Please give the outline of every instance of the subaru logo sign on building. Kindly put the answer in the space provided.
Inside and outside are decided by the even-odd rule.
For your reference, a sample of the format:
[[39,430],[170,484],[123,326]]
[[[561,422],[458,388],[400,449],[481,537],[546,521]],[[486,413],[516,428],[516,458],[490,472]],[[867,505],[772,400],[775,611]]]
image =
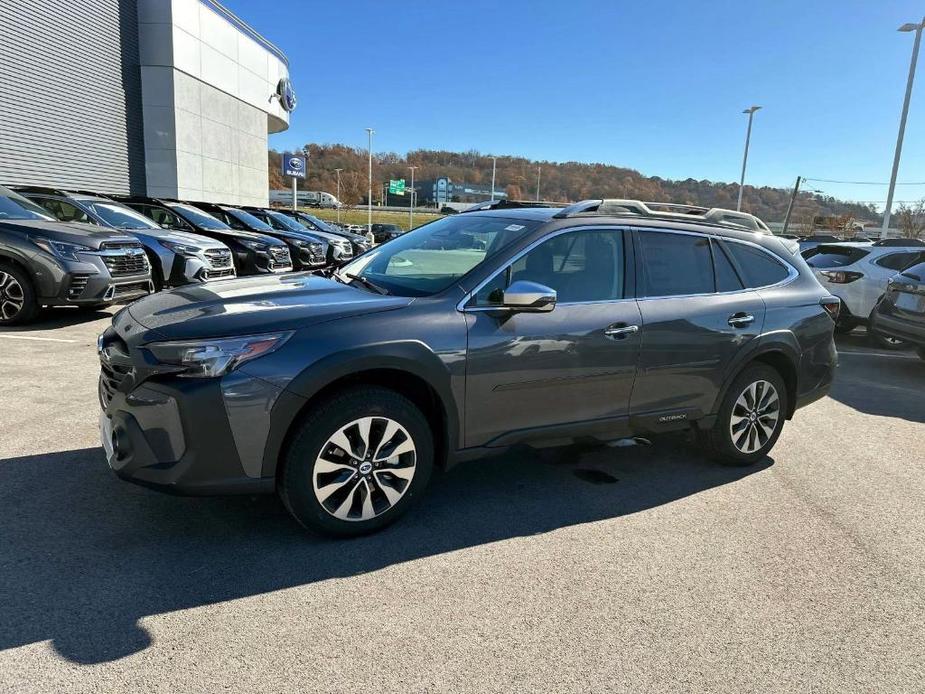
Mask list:
[[296,178],[305,179],[306,175],[305,157],[301,155],[289,154],[283,154],[282,159],[283,176],[290,176]]
[[286,112],[290,113],[295,110],[297,103],[297,99],[291,81],[287,78],[281,78],[278,83],[276,95],[281,105]]

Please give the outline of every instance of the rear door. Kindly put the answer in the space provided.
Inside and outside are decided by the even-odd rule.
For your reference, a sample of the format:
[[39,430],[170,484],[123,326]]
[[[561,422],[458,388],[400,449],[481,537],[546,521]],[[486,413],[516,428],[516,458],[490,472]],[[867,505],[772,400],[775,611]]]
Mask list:
[[741,351],[755,347],[765,319],[765,305],[758,293],[750,289],[723,243],[704,234],[670,230],[637,230],[635,236],[637,253],[638,299],[642,321],[639,367],[630,407],[635,427],[645,429],[660,429],[686,426],[687,422],[711,411],[727,371]]

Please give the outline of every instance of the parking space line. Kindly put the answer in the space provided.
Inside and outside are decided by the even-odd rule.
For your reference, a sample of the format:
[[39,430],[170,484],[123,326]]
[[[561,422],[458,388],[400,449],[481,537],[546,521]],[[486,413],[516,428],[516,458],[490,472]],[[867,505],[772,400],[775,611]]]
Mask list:
[[37,341],[43,341],[63,343],[72,343],[77,342],[77,340],[57,338],[38,337],[34,336],[12,335],[0,334],[0,338]]

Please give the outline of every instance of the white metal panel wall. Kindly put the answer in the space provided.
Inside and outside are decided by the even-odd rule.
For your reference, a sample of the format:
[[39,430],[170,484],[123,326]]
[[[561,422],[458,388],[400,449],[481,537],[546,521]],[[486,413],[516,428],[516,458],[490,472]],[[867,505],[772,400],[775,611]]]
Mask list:
[[137,0],[0,0],[0,184],[37,184],[115,192],[145,192],[145,174],[138,39]]

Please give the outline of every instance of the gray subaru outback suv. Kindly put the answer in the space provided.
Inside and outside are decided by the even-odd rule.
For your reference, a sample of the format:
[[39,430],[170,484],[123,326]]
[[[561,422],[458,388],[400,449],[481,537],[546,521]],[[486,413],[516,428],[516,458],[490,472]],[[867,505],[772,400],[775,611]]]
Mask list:
[[343,536],[378,530],[401,515],[425,489],[432,470],[519,444],[543,447],[579,439],[609,440],[692,428],[709,455],[724,463],[746,465],[765,458],[796,409],[826,394],[837,362],[832,330],[838,302],[821,287],[792,244],[765,233],[673,212],[640,213],[599,199],[560,209],[498,204],[493,209],[463,213],[424,225],[364,254],[326,278],[308,274],[240,279],[157,294],[122,310],[100,338],[101,437],[111,468],[122,478],[161,489],[190,494],[277,492],[296,519],[309,529]]
[[134,238],[118,231],[82,224],[60,223],[44,209],[9,189],[0,186],[0,325],[28,324],[42,307],[66,305],[97,307],[132,300],[152,292],[151,270],[142,245]]

